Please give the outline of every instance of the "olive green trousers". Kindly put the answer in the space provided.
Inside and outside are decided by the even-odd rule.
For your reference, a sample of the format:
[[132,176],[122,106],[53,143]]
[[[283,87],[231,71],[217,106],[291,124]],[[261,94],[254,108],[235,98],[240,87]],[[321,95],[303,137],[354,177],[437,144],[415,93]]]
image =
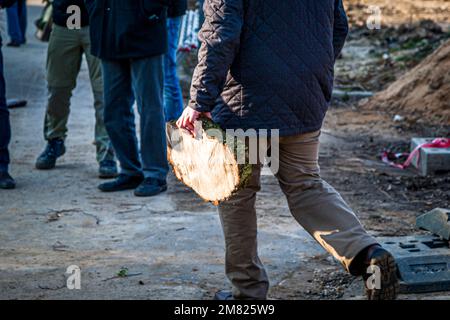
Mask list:
[[103,83],[100,60],[90,53],[90,44],[89,27],[85,27],[77,30],[71,30],[67,28],[55,25],[49,40],[47,63],[48,101],[44,124],[44,136],[47,141],[56,138],[65,139],[68,131],[67,127],[70,111],[70,100],[74,89],[77,83],[77,78],[80,70],[83,54],[86,58],[94,100],[95,118],[95,141],[97,153],[97,161],[110,160],[114,160],[114,153],[104,123]]

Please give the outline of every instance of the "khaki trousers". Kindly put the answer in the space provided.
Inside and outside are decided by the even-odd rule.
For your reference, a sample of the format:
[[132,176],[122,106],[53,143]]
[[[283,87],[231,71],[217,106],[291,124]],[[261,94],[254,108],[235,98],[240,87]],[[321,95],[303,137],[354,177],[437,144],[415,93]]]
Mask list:
[[[335,189],[320,178],[318,160],[320,131],[288,137],[281,137],[279,144],[279,155],[271,154],[271,161],[279,161],[279,168],[276,174],[280,186],[288,201],[290,212],[300,225],[317,240],[319,244],[343,264],[348,271],[353,260],[362,250],[373,244],[377,244],[376,240],[367,233],[354,213]],[[247,187],[239,192],[229,200],[219,204],[219,211],[225,238],[226,248],[226,273],[233,286],[233,294],[236,299],[266,299],[269,283],[265,270],[258,256],[257,247],[257,220],[255,208],[256,193],[260,190],[260,181],[261,165],[255,165],[252,177]]]

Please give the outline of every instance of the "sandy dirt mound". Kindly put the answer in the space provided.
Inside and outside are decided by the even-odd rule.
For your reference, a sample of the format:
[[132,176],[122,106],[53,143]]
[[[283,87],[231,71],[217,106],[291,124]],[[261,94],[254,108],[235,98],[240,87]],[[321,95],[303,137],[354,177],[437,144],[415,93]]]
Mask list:
[[447,41],[438,49],[414,68],[400,78],[385,90],[379,93],[366,103],[362,105],[363,108],[374,109],[394,115],[398,114],[404,117],[410,122],[420,122],[438,125],[448,125],[450,122],[450,41]]
[[366,20],[371,13],[369,9],[370,6],[376,6],[380,8],[382,13],[382,23],[384,26],[389,25],[396,25],[402,23],[410,23],[424,19],[432,19],[433,21],[450,24],[450,0],[428,0],[424,1],[410,0],[398,0],[394,1],[386,0],[345,0],[344,4],[346,8],[350,23],[353,26],[362,26],[366,24]]

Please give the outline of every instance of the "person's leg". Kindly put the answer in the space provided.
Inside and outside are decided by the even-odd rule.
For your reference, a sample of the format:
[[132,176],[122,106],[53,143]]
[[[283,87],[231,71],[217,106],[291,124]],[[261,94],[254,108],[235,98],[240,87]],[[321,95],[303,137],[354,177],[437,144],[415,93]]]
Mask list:
[[49,40],[47,59],[48,102],[46,112],[44,134],[46,140],[59,139],[65,139],[67,134],[67,123],[70,111],[70,100],[72,92],[76,85],[76,80],[80,69],[82,56],[82,50],[77,30],[71,30],[55,25]]
[[133,86],[140,116],[141,142],[141,149],[142,167],[145,178],[152,178],[165,182],[169,169],[167,159],[167,151],[163,103],[163,56],[159,56],[149,58],[133,60],[131,64]]
[[8,145],[10,141],[11,137],[11,132],[9,116],[9,112],[7,106],[5,94],[5,81],[3,71],[3,56],[1,50],[2,42],[0,34],[0,189],[11,189],[15,188],[15,182],[13,178],[9,175],[8,170],[10,160],[9,156]]
[[279,169],[276,176],[283,191],[287,198],[292,215],[320,244],[349,270],[353,259],[364,249],[378,242],[367,233],[354,213],[335,189],[321,179],[318,161],[319,155],[319,143],[320,131],[288,137],[280,137],[279,155],[271,154],[272,161],[279,161]]
[[379,246],[378,242],[366,232],[355,214],[335,189],[320,178],[318,163],[320,131],[300,135],[280,138],[279,154],[271,154],[272,161],[279,161],[279,169],[276,174],[281,187],[287,198],[290,210],[295,219],[331,254],[353,275],[362,275],[365,282],[369,277],[368,266],[380,269],[380,287],[366,286],[367,295],[369,299],[395,299],[398,287],[396,263],[391,254]]
[[233,286],[233,297],[236,299],[266,299],[269,286],[268,278],[265,270],[258,256],[257,241],[257,219],[255,207],[256,194],[260,189],[260,178],[261,166],[255,164],[251,179],[246,188],[240,191],[230,199],[221,203],[218,207],[225,239],[226,251],[226,273]]
[[63,143],[67,134],[67,124],[70,111],[70,100],[72,92],[76,85],[76,79],[80,69],[81,63],[81,47],[77,30],[71,30],[55,25],[49,40],[47,59],[47,71],[48,99],[44,123],[44,137],[48,143],[47,147],[37,160],[36,165],[37,169],[52,169],[55,165],[56,159],[65,152]]
[[177,70],[176,55],[178,47],[178,43],[181,21],[181,17],[171,18],[167,19],[168,39],[169,48],[168,51],[164,56],[164,101],[165,117],[166,121],[170,121],[178,119],[181,115],[183,111],[183,97]]
[[1,50],[1,39],[0,41],[0,171],[7,172],[10,159],[9,158],[9,154],[8,147],[11,137],[11,130],[10,126],[9,113],[6,102],[5,91],[5,82],[3,68],[3,56]]
[[20,25],[19,14],[19,4],[16,2],[10,7],[6,9],[7,13],[7,22],[8,32],[11,42],[11,44],[17,45],[21,45],[23,42],[23,37]]
[[84,51],[88,66],[92,90],[94,98],[94,104],[96,121],[95,128],[95,139],[97,150],[97,161],[100,163],[104,161],[115,161],[115,158],[113,148],[104,124],[104,113],[103,80],[101,70],[101,61],[96,57],[91,54],[91,48],[89,31],[89,27],[86,27],[81,30],[83,51]]
[[19,15],[19,19],[20,31],[21,29],[23,43],[27,42],[26,41],[27,20],[27,9],[26,0],[19,0],[18,3],[19,4],[18,11]]
[[135,119],[133,111],[134,96],[132,90],[131,69],[129,60],[102,60],[102,70],[104,82],[104,123],[113,147],[121,166],[122,175],[142,177],[142,170],[135,127]]

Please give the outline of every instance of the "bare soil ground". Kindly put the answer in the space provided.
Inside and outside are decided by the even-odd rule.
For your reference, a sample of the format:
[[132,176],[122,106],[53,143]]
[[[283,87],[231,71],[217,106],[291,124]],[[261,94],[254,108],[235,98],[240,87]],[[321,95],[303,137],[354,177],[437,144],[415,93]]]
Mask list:
[[411,0],[398,0],[394,1],[384,0],[347,0],[349,1],[344,1],[350,21],[352,25],[361,25],[365,24],[365,17],[370,16],[370,6],[377,6],[382,10],[383,25],[396,25],[404,23],[410,23],[426,19],[430,19],[440,23],[450,23],[450,1],[446,0],[423,0],[419,1]]
[[[170,176],[168,193],[153,199],[137,199],[127,192],[110,195],[97,192],[96,164],[92,140],[94,119],[87,72],[84,65],[74,94],[67,153],[54,172],[39,172],[33,169],[34,160],[44,145],[41,132],[46,97],[44,75],[46,45],[33,40],[30,30],[29,43],[21,49],[4,48],[9,97],[27,97],[30,106],[12,111],[13,139],[11,147],[13,161],[12,172],[18,181],[18,190],[0,193],[0,299],[111,299],[209,299],[217,289],[229,286],[223,274],[223,241],[218,217],[214,207],[201,201],[190,191]],[[381,164],[379,154],[385,148],[407,152],[411,136],[449,136],[448,124],[438,125],[426,122],[394,122],[391,114],[377,110],[362,108],[359,100],[349,98],[334,101],[326,120],[322,138],[321,163],[323,177],[333,185],[353,207],[369,232],[376,236],[393,236],[422,233],[414,227],[415,217],[433,208],[450,206],[450,175],[418,177],[413,170],[400,171]],[[374,92],[384,89],[417,64],[446,38],[450,14],[450,1],[346,1],[353,28],[343,55],[337,65],[337,86],[360,87]],[[362,288],[359,280],[347,275],[290,217],[286,202],[273,176],[263,176],[263,189],[258,198],[261,256],[269,271],[273,286],[269,296],[274,299],[361,299]],[[380,5],[383,11],[383,26],[381,30],[369,33],[363,28],[367,5]],[[83,276],[81,291],[66,290],[64,272],[70,264],[80,265]],[[401,295],[401,299],[448,299],[448,293]],[[416,40],[424,31],[430,40],[427,44]],[[32,7],[30,20],[38,14],[39,7]],[[418,53],[422,55],[417,59],[398,58]],[[424,18],[433,20],[433,24],[421,22]],[[187,71],[193,65],[192,61],[184,66]],[[389,54],[388,64],[383,57],[385,53]],[[438,32],[434,23],[443,28]]]

